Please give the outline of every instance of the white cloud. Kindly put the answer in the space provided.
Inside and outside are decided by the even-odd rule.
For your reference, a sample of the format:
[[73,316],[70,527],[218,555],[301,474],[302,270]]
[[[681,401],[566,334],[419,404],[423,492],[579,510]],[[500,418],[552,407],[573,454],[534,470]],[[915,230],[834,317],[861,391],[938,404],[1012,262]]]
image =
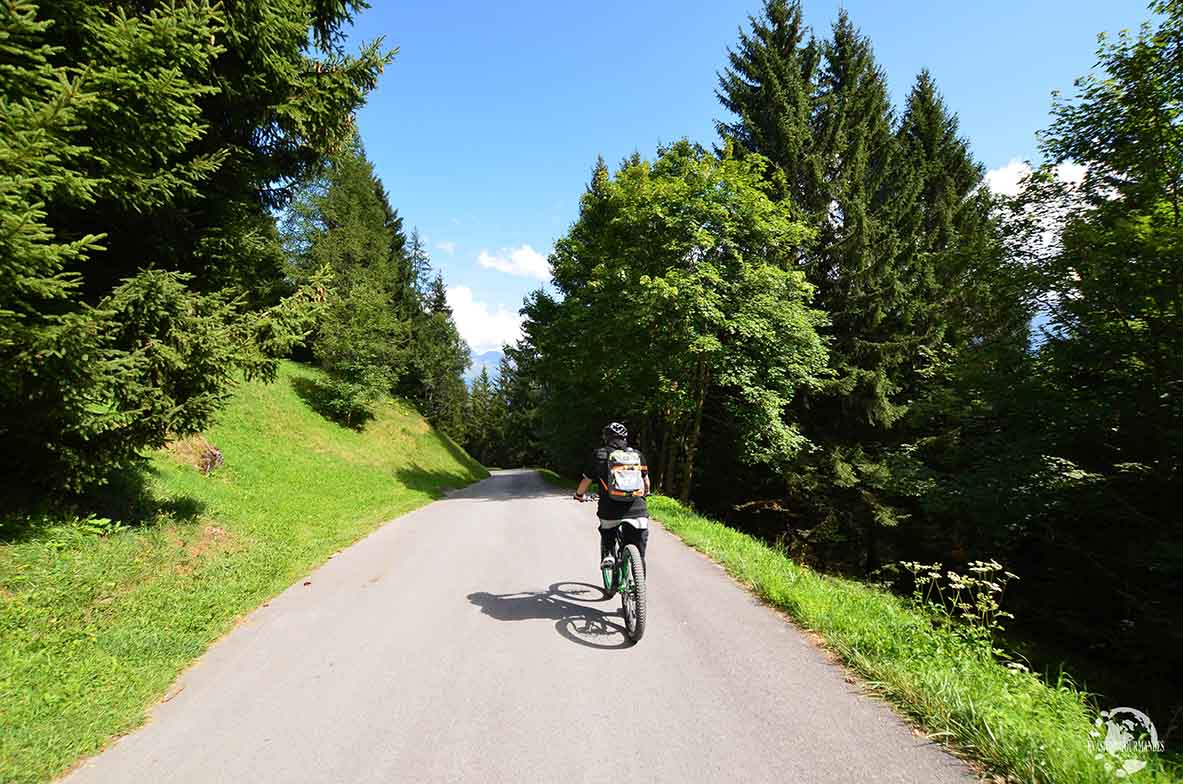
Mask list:
[[457,246],[456,242],[450,241],[441,241],[436,243],[436,247],[450,255],[454,254]]
[[[988,171],[985,178],[987,185],[991,191],[999,195],[1014,196],[1019,194],[1022,180],[1031,173],[1031,167],[1024,161],[1017,159],[1013,159],[1003,167]],[[1061,179],[1074,185],[1078,185],[1083,181],[1085,166],[1068,162],[1060,164],[1056,167],[1057,174]]]
[[465,286],[450,286],[447,290],[447,301],[453,312],[453,316],[459,332],[474,352],[480,352],[500,349],[504,344],[515,344],[520,337],[523,318],[516,312],[499,305],[492,312],[488,304],[474,300],[472,289]]
[[1012,159],[1009,163],[1002,167],[988,171],[985,177],[986,184],[993,193],[1008,196],[1015,196],[1019,193],[1021,180],[1032,172],[1030,166],[1026,163],[1018,159]]
[[526,244],[514,249],[502,249],[498,255],[491,255],[487,249],[482,249],[478,256],[478,263],[482,266],[518,276],[532,277],[542,280],[548,280],[550,276],[550,269],[546,256],[533,249],[530,245]]

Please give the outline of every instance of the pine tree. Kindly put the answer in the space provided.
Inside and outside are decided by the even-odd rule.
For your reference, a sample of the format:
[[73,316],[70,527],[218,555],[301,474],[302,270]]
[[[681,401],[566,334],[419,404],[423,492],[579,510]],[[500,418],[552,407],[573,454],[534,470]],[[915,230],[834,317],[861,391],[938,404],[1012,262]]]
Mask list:
[[405,304],[405,260],[398,252],[400,238],[397,225],[391,219],[391,208],[357,137],[351,143],[329,159],[323,177],[307,186],[293,204],[287,224],[287,245],[292,253],[291,269],[297,280],[323,269],[332,273],[332,282],[328,289],[327,313],[312,341],[313,352],[330,377],[327,394],[321,402],[331,414],[352,425],[357,417],[364,416],[370,404],[395,386],[407,365],[412,315]]
[[465,426],[465,449],[482,464],[489,465],[495,462],[500,462],[494,453],[501,440],[498,432],[501,419],[499,415],[495,390],[487,369],[482,367],[481,373],[474,379],[467,398],[467,412]]
[[[471,363],[470,349],[458,332],[449,304],[442,274],[437,273],[421,296],[421,308],[412,320],[409,367],[398,387],[400,392],[412,400],[431,423],[459,442],[464,439],[467,390],[463,375]],[[412,235],[410,253],[412,267],[421,278],[430,273],[430,261],[416,230]]]
[[973,342],[1004,340],[1012,342],[1025,340],[1028,313],[1017,305],[1018,298],[1003,285],[1010,272],[1000,269],[1003,255],[989,190],[982,186],[985,170],[973,157],[966,141],[958,135],[959,120],[946,106],[930,73],[922,70],[910,92],[897,134],[902,159],[919,179],[919,190],[902,227],[905,243],[900,264],[909,281],[914,300],[927,306],[915,314],[913,330],[928,349],[942,342],[957,352]]
[[810,197],[816,190],[812,149],[814,140],[811,124],[820,52],[812,38],[803,44],[807,35],[799,0],[765,0],[762,17],[749,17],[751,33],[741,31],[737,49],[728,52],[728,66],[718,78],[717,96],[721,104],[736,116],[735,121],[715,123],[722,139],[735,143],[741,149],[757,153],[770,159],[777,167],[770,174],[781,198],[789,198],[800,208],[812,206]]
[[513,467],[544,464],[548,457],[539,426],[539,413],[545,395],[528,363],[534,358],[529,348],[520,346],[505,346],[499,366],[495,388],[496,401],[495,412],[500,418],[497,428],[499,440],[498,449],[498,464]]
[[924,343],[918,325],[928,318],[931,305],[922,295],[925,277],[918,268],[911,224],[922,183],[907,161],[895,132],[885,77],[875,62],[870,42],[858,32],[845,12],[841,12],[828,40],[804,44],[799,5],[769,1],[761,18],[752,20],[752,34],[741,34],[739,51],[731,53],[731,67],[720,81],[720,101],[738,114],[737,122],[720,124],[722,134],[767,154],[778,168],[769,178],[798,213],[805,215],[818,230],[798,258],[816,292],[814,303],[829,315],[830,379],[819,387],[802,389],[796,404],[806,433],[820,448],[786,472],[790,490],[819,519],[836,521],[839,528],[862,530],[867,562],[875,562],[875,527],[895,521],[893,509],[883,499],[890,475],[882,462],[881,445],[907,410],[910,365]]
[[[337,32],[354,7],[351,3],[247,2],[227,6],[198,2],[135,6],[64,0],[3,4],[0,43],[0,223],[6,228],[0,299],[1,431],[8,446],[0,460],[7,476],[42,493],[83,489],[170,437],[205,427],[242,373],[270,376],[276,367],[270,353],[286,351],[304,332],[313,308],[306,292],[283,301],[282,256],[269,206],[277,203],[272,187],[301,176],[339,140],[387,57],[371,46],[356,59],[341,52]],[[314,27],[330,50],[309,51],[308,34]]]
[[899,226],[914,196],[915,185],[898,155],[884,76],[874,62],[869,41],[858,32],[843,11],[824,47],[814,123],[815,147],[813,165],[822,187],[816,203],[827,205],[816,242],[807,259],[810,281],[818,288],[817,302],[830,316],[832,378],[819,395],[807,396],[807,433],[823,448],[789,477],[796,493],[815,506],[817,517],[839,521],[839,527],[860,531],[865,562],[868,568],[878,565],[878,528],[896,523],[896,513],[883,497],[890,476],[883,463],[879,445],[906,410],[903,381],[907,363],[919,347],[912,324],[918,306],[900,263],[903,252]]
[[817,289],[817,303],[832,316],[833,360],[838,379],[831,386],[851,420],[875,428],[889,427],[903,412],[895,370],[917,347],[911,336],[915,317],[914,282],[901,266],[908,251],[901,235],[905,216],[915,203],[919,186],[898,150],[884,74],[876,66],[869,41],[857,31],[845,12],[841,13],[829,40],[819,44],[805,38],[799,2],[767,0],[762,17],[751,19],[751,33],[741,33],[738,49],[729,53],[730,67],[720,76],[718,97],[723,105],[737,115],[736,121],[718,123],[721,136],[768,157],[778,169],[770,177],[780,193],[820,228],[817,235],[805,249],[803,260],[810,281]]
[[422,297],[426,296],[429,285],[431,267],[429,254],[416,228],[412,232],[409,246],[407,250],[408,268],[408,280],[410,287]]
[[104,263],[86,268],[86,290],[93,300],[150,263],[193,274],[195,286],[206,292],[231,287],[244,291],[253,305],[271,303],[283,290],[283,259],[271,216],[319,166],[324,156],[348,141],[353,131],[353,116],[392,54],[381,51],[380,42],[364,46],[355,57],[344,52],[342,32],[360,5],[352,0],[249,0],[221,5],[187,0],[173,4],[113,5],[82,0],[41,0],[40,15],[53,21],[47,41],[63,48],[63,61],[101,97],[81,117],[78,139],[93,150],[89,169],[101,179],[93,204],[82,209],[66,200],[53,206],[54,224],[71,235],[100,230],[107,235]]
[[911,173],[900,162],[892,131],[892,115],[884,76],[875,63],[869,42],[855,28],[843,11],[824,50],[814,129],[816,147],[813,163],[823,176],[820,200],[828,205],[809,264],[809,279],[818,289],[818,302],[831,316],[834,366],[839,375],[832,389],[838,391],[852,427],[889,427],[903,412],[899,381],[894,372],[915,349],[910,310],[917,306],[898,263],[901,255],[900,217],[914,197]]
[[442,274],[437,273],[430,285],[426,294],[425,303],[427,311],[432,315],[441,315],[451,318],[452,311],[447,301],[447,293]]

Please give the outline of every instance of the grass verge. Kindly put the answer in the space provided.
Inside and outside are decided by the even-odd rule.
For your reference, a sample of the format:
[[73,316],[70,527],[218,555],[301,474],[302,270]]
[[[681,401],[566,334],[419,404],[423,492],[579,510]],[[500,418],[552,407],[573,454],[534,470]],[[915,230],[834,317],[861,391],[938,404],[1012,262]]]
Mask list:
[[96,752],[112,737],[137,727],[178,674],[243,615],[385,521],[439,497],[442,492],[488,476],[485,470],[402,401],[383,402],[361,432],[325,420],[309,406],[321,377],[312,369],[285,362],[276,384],[242,384],[218,425],[204,435],[224,453],[225,464],[207,478],[192,465],[194,451],[181,444],[153,455],[143,483],[130,494],[140,524],[127,526],[101,520],[6,520],[0,547],[0,782],[37,782],[53,778],[78,758]]
[[578,484],[578,480],[569,479],[561,476],[549,469],[543,468],[533,468],[545,481],[553,486],[563,489],[574,491]]
[[[708,555],[766,602],[789,613],[798,624],[822,636],[830,650],[929,734],[990,771],[1014,781],[1044,784],[1087,784],[1117,781],[1114,765],[1126,764],[1107,755],[1096,759],[1094,713],[1083,694],[1070,683],[1047,684],[1031,673],[1011,670],[993,658],[969,647],[955,635],[933,627],[926,615],[894,595],[860,583],[823,575],[801,566],[759,540],[696,514],[671,499],[657,497],[650,499],[650,514],[686,543]],[[1122,779],[1154,784],[1183,781],[1178,768],[1152,753],[1145,767]]]

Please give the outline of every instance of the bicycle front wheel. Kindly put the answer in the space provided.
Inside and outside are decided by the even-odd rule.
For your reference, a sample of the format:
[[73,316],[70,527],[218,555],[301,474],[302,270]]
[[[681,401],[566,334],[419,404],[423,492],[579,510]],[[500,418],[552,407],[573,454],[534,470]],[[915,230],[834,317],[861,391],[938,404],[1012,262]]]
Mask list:
[[616,566],[606,568],[601,568],[604,591],[606,598],[610,598],[616,593],[615,576]]
[[630,544],[624,550],[625,567],[624,572],[624,584],[621,588],[622,603],[627,636],[635,643],[641,640],[645,630],[647,611],[647,602],[644,566],[637,546]]

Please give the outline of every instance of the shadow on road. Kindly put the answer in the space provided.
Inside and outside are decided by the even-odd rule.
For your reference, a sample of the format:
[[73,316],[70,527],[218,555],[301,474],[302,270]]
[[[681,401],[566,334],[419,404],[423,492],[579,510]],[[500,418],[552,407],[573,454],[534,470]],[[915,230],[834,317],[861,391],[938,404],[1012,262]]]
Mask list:
[[541,498],[570,499],[572,491],[548,484],[536,471],[524,469],[494,470],[490,477],[484,480],[447,494],[448,499],[463,499],[484,502],[515,502],[525,499]]
[[600,587],[584,583],[560,582],[552,585],[544,592],[526,592],[505,594],[473,593],[467,597],[471,603],[481,608],[482,613],[500,621],[513,621],[537,619],[554,620],[556,632],[572,642],[587,647],[606,650],[623,648],[631,646],[617,612],[610,612],[575,602],[601,602],[609,599]]

